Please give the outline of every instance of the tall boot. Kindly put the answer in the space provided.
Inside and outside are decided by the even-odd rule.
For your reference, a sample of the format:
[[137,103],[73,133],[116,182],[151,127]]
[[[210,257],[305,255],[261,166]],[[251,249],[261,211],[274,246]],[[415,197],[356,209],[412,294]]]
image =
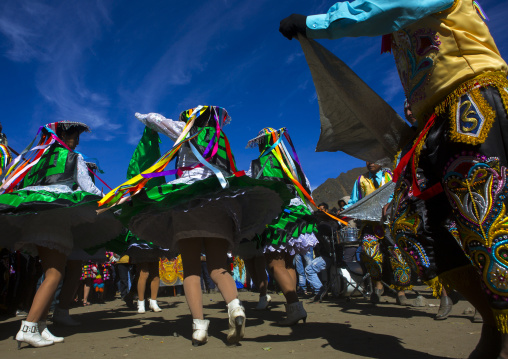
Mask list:
[[52,334],[47,327],[47,324],[45,320],[43,321],[39,321],[38,323],[38,327],[41,335],[43,339],[47,340],[52,341],[55,343],[59,343],[64,342],[64,338],[62,337],[57,337]]
[[433,318],[436,320],[442,320],[446,319],[449,315],[452,309],[453,305],[452,299],[448,296],[442,296],[440,300],[440,306],[438,311],[435,317]]
[[307,316],[307,313],[303,307],[303,303],[299,301],[300,302],[296,302],[289,304],[287,304],[286,307],[287,318],[277,323],[280,326],[291,326],[297,324],[301,319],[305,324]]
[[16,335],[15,339],[18,343],[18,349],[20,349],[22,341],[35,347],[42,347],[54,344],[54,341],[44,339],[39,332],[38,323],[30,322],[26,321],[22,321],[21,327],[19,331]]
[[229,323],[229,329],[228,333],[227,338],[228,343],[233,344],[237,343],[244,337],[246,316],[245,313],[244,308],[238,298],[233,300],[227,304],[228,309]]
[[207,332],[209,325],[209,320],[207,320],[193,319],[193,323],[192,328],[193,328],[192,341],[193,346],[198,346],[206,343],[208,338],[208,334]]

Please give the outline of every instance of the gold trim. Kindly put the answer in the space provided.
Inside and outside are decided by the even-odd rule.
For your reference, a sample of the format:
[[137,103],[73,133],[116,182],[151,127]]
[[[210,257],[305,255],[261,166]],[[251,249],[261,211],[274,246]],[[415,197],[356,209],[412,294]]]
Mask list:
[[[451,105],[449,114],[450,118],[450,138],[452,141],[474,145],[482,144],[486,139],[488,135],[496,117],[496,113],[482,95],[479,88],[475,88],[456,98],[453,104]],[[460,97],[465,95],[468,94],[477,106],[480,113],[483,118],[483,124],[477,136],[473,136],[458,132],[457,127],[457,121],[456,117],[458,109],[458,104],[460,101]],[[468,102],[467,100],[464,104]]]
[[[508,81],[504,72],[500,71],[494,72],[486,72],[476,77],[466,81],[459,86],[453,91],[442,101],[436,106],[434,110],[436,115],[438,116],[446,112],[449,106],[456,104],[458,98],[476,88],[491,86],[498,87],[496,88],[501,89],[508,86]],[[424,123],[419,125],[424,127]]]
[[508,310],[506,309],[498,309],[492,308],[493,313],[495,318],[496,324],[497,329],[503,334],[508,334]]
[[397,291],[404,291],[411,290],[413,289],[413,285],[409,284],[411,285],[406,286],[402,286],[391,284],[390,287],[391,288]]
[[432,279],[424,282],[433,292],[433,296],[436,298],[440,298],[441,296],[443,286],[439,278],[440,277],[436,277]]

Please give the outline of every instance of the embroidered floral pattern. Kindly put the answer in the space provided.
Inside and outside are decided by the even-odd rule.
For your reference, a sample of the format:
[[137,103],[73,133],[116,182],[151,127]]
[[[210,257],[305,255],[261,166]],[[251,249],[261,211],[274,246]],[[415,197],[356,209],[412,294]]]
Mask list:
[[494,157],[490,158],[469,152],[458,155],[447,164],[444,177],[444,189],[453,207],[462,247],[479,270],[488,294],[495,300],[501,300],[508,301],[508,217],[506,211],[506,207],[508,192],[508,185],[506,181],[507,169],[499,164],[499,159]]
[[411,211],[407,201],[412,195],[409,182],[403,178],[395,190],[392,205],[393,210],[392,215],[392,220],[390,228],[390,232],[400,251],[405,260],[414,271],[422,278],[424,269],[430,267],[430,262],[424,249],[417,240],[417,231],[422,221],[418,213]]
[[390,262],[393,272],[395,284],[399,289],[402,287],[407,287],[411,285],[411,269],[405,260],[399,248],[396,246],[389,249],[391,254],[390,258]]
[[400,78],[405,91],[406,97],[411,105],[426,98],[425,90],[425,86],[433,72],[434,64],[434,60],[441,44],[437,32],[430,29],[420,29],[411,34],[406,30],[401,30],[395,33],[392,37],[392,47]]

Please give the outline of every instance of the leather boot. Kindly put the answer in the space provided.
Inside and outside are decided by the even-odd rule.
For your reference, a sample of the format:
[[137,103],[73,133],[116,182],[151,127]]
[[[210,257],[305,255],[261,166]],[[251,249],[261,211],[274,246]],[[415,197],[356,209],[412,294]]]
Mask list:
[[233,344],[237,343],[244,337],[246,316],[245,315],[244,308],[240,303],[239,299],[235,299],[227,304],[228,309],[229,323],[229,329],[228,333],[227,338],[228,343]]
[[433,318],[436,320],[442,320],[446,319],[449,315],[452,309],[453,305],[452,299],[448,296],[442,296],[440,302],[440,306],[438,311],[435,317]]
[[161,312],[162,310],[158,305],[156,300],[149,299],[149,308],[155,312]]
[[207,342],[208,336],[207,332],[209,325],[209,320],[193,319],[192,329],[193,327],[192,342],[193,346],[197,346],[205,344]]
[[305,324],[307,316],[307,313],[303,307],[303,302],[294,302],[296,303],[287,304],[286,307],[287,318],[277,323],[280,326],[291,326],[297,324],[301,319]]
[[64,338],[62,337],[57,337],[52,334],[47,327],[47,325],[46,321],[39,321],[38,323],[38,327],[41,335],[43,339],[50,341],[52,341],[55,343],[59,343],[64,342]]
[[44,339],[39,332],[38,323],[30,322],[26,321],[22,321],[21,327],[16,335],[15,339],[18,343],[18,349],[22,348],[20,344],[24,342],[31,345],[34,347],[41,347],[48,346],[54,344],[54,341]]

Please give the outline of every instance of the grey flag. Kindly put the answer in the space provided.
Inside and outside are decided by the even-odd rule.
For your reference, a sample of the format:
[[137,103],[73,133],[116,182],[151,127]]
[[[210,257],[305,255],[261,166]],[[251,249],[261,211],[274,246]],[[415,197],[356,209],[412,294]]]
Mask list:
[[343,216],[360,220],[381,222],[382,213],[382,209],[389,201],[390,197],[393,193],[395,188],[395,182],[390,181],[379,188],[356,203],[340,213],[341,218]]
[[321,132],[315,152],[330,152],[341,151],[356,158],[366,161],[378,163],[385,167],[392,167],[394,158],[402,146],[414,135],[410,128],[391,106],[387,103],[363,81],[342,61],[316,41],[300,36],[299,40],[308,63],[316,90],[320,110]]

